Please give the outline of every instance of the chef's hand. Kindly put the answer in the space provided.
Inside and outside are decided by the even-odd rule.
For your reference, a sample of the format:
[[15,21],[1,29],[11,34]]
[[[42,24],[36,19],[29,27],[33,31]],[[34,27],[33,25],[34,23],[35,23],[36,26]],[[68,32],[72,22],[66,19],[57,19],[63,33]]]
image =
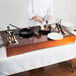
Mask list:
[[42,20],[43,21],[41,17],[39,16],[34,16],[32,19],[42,24]]

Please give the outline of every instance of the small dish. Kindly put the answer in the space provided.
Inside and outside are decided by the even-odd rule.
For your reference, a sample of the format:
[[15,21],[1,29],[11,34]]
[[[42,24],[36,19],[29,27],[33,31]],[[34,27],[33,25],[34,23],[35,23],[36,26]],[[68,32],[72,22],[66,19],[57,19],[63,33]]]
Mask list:
[[51,34],[50,32],[47,36],[48,38],[54,40],[58,40],[63,39],[63,35],[59,33],[53,32]]
[[39,34],[46,35],[51,32],[50,31],[49,29],[40,29],[39,32]]
[[44,25],[42,26],[41,24],[41,27],[39,31],[39,34],[46,35],[51,32],[51,26],[49,25]]

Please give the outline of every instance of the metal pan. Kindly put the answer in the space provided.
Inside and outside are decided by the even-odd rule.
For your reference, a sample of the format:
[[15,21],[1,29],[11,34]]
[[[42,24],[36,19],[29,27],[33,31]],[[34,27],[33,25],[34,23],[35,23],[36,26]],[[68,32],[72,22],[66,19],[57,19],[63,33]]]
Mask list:
[[26,28],[22,29],[21,29],[18,27],[14,25],[10,24],[9,25],[13,27],[14,27],[19,30],[19,37],[26,38],[32,37],[34,34],[33,30],[31,29]]

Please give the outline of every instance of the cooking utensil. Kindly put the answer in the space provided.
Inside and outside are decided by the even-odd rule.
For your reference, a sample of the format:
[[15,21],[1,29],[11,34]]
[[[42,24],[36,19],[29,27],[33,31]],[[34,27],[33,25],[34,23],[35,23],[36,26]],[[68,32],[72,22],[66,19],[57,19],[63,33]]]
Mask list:
[[56,21],[56,26],[59,32],[61,32],[63,36],[65,34],[62,28],[61,24],[61,20],[62,19],[58,20],[58,17]]
[[63,36],[65,34],[62,28],[61,23],[61,18],[59,22],[59,27],[62,34]]
[[9,24],[9,25],[18,29],[19,31],[19,36],[23,38],[28,38],[33,36],[34,34],[33,30],[29,28],[26,28],[22,29],[12,24]]

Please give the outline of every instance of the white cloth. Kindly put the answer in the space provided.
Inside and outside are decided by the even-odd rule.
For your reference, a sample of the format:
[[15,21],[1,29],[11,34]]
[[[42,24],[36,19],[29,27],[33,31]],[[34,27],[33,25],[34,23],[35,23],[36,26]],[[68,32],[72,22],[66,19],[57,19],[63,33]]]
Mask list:
[[6,56],[6,49],[4,45],[4,43],[0,34],[0,60],[5,58]]
[[73,58],[76,58],[76,50],[75,52],[76,49],[75,44],[70,44],[68,45],[67,45],[55,47],[43,49],[38,50],[34,51],[19,55],[10,57],[4,59],[0,59],[0,76],[5,76],[13,74],[20,72],[26,71],[42,67],[54,64],[65,61],[69,60]]
[[[29,0],[28,9],[27,8],[29,15],[29,19],[32,19],[33,16],[40,16],[45,20],[47,17],[48,16],[50,15],[53,16],[53,0]],[[31,21],[30,24],[34,25],[38,25],[38,23],[37,22],[32,20],[33,21],[29,20]]]
[[70,32],[76,36],[76,31],[70,31]]
[[60,24],[64,26],[70,31],[76,30],[75,29],[75,24],[74,24],[71,22],[63,22]]
[[6,54],[6,47],[5,46],[1,46],[0,49],[0,60],[5,59],[7,57]]

